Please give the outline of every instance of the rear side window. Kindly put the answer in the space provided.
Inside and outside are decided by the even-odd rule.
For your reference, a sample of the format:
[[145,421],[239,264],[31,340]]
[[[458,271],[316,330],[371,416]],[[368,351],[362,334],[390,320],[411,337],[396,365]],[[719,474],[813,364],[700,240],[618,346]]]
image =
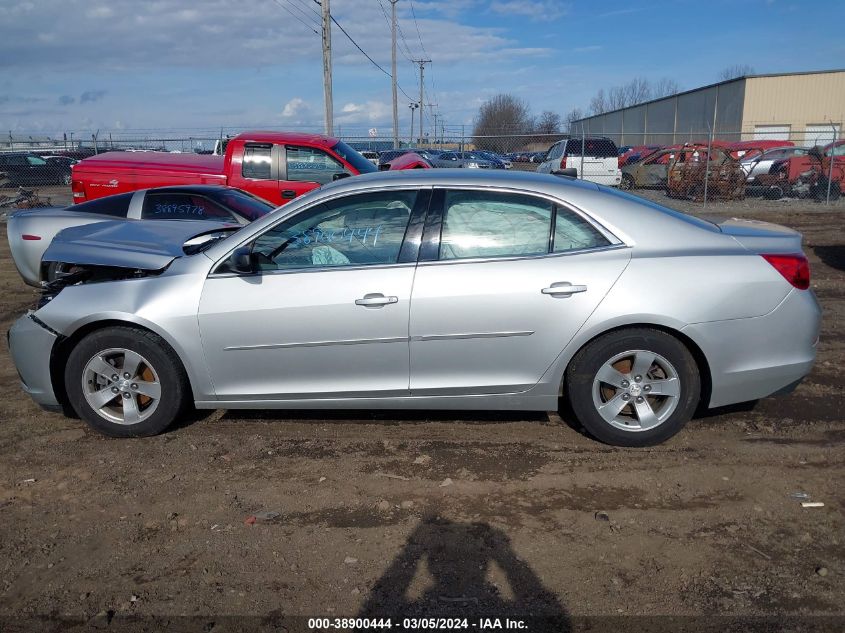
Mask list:
[[134,193],[131,192],[104,197],[68,207],[68,209],[75,212],[96,214],[113,217],[125,218],[127,215],[131,199]]
[[198,195],[178,193],[162,193],[160,194],[146,194],[144,201],[141,217],[146,220],[208,220],[226,222],[236,222],[232,214],[226,209],[206,198]]
[[[618,157],[618,150],[615,144],[610,139],[600,138],[583,138],[584,156],[603,158]],[[582,155],[582,139],[568,139],[566,149],[566,154],[578,156]]]
[[580,216],[573,212],[558,206],[556,210],[553,240],[553,252],[562,252],[607,246],[611,243],[602,235],[598,230]]
[[517,194],[455,191],[447,191],[445,200],[439,260],[535,255],[548,253],[553,206],[551,202]]
[[547,155],[546,160],[552,160],[560,158],[562,156],[564,143],[558,143],[553,145],[549,151]]
[[271,160],[272,146],[269,144],[246,144],[244,150],[244,154],[242,166],[242,176],[246,178],[267,180],[271,179]]

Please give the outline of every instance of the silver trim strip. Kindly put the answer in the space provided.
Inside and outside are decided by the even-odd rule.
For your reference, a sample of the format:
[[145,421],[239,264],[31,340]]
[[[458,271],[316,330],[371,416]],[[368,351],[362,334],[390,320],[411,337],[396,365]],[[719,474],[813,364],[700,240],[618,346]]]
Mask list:
[[362,339],[338,340],[334,341],[319,341],[296,343],[263,344],[225,347],[223,351],[283,349],[295,348],[318,347],[340,345],[353,345],[383,343],[408,342],[408,337],[384,337],[386,338]]
[[518,337],[534,335],[534,331],[514,331],[512,332],[498,332],[476,333],[449,334],[439,335],[431,335],[413,336],[410,340],[414,342],[432,341],[439,340],[456,340],[480,338]]

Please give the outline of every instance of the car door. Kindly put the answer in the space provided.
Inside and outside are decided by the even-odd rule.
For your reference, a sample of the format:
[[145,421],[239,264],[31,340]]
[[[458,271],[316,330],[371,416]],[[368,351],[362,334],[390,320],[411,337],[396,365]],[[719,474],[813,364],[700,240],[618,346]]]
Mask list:
[[537,171],[543,173],[551,173],[560,169],[559,162],[563,152],[565,141],[560,141],[552,146],[548,152],[544,161],[538,166]]
[[356,175],[351,172],[336,158],[318,148],[287,145],[282,148],[283,156],[280,162],[280,183],[281,197],[285,202],[333,181],[341,174],[347,176]]
[[410,325],[411,393],[418,396],[522,392],[535,385],[593,311],[622,272],[630,258],[629,249],[575,211],[540,197],[510,191],[436,190],[429,218],[440,217],[439,225],[428,222],[414,284]]
[[408,326],[410,300],[419,236],[430,191],[405,189],[348,195],[308,208],[266,230],[249,243],[256,272],[244,275],[231,272],[226,259],[212,271],[203,288],[198,317],[205,355],[218,399],[239,401],[408,395],[409,373]]
[[279,162],[280,147],[269,143],[246,142],[243,147],[243,152],[240,165],[237,165],[237,147],[235,153],[228,184],[247,191],[275,205],[284,204],[280,193]]

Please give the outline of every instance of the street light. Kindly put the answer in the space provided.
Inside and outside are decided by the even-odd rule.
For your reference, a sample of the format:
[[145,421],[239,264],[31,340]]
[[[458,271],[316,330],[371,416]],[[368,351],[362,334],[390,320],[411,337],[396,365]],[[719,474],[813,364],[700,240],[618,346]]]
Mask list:
[[419,103],[412,102],[408,104],[411,111],[411,125],[409,141],[409,145],[413,145],[414,131],[414,110],[420,107]]

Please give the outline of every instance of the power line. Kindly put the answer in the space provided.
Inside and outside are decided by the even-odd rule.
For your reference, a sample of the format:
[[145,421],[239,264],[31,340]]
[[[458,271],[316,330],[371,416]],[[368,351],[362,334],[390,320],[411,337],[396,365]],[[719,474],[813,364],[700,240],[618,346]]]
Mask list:
[[[399,50],[408,61],[413,63],[412,58],[412,54],[401,28],[397,20],[397,29],[400,36],[405,47],[404,51],[400,45]],[[391,28],[391,21],[387,14],[386,10],[383,5],[382,0],[377,0],[380,7],[385,18],[388,28]]]
[[[356,41],[350,36],[339,22],[332,15],[331,18],[332,21],[358,50],[378,69],[386,75],[392,78],[392,75],[382,67],[360,47]],[[404,90],[401,86],[398,86],[400,91],[404,94],[406,98],[413,100]]]
[[311,10],[317,18],[321,18],[321,16],[319,12],[305,0],[299,0],[300,3],[306,8]]
[[414,7],[413,0],[409,0],[412,14],[419,41],[424,55],[428,58],[428,54],[423,44],[415,13]]
[[315,34],[319,35],[319,32],[310,24],[304,20],[295,13],[289,9],[286,5],[282,4],[280,0],[273,0],[276,5],[285,11],[304,25]]

